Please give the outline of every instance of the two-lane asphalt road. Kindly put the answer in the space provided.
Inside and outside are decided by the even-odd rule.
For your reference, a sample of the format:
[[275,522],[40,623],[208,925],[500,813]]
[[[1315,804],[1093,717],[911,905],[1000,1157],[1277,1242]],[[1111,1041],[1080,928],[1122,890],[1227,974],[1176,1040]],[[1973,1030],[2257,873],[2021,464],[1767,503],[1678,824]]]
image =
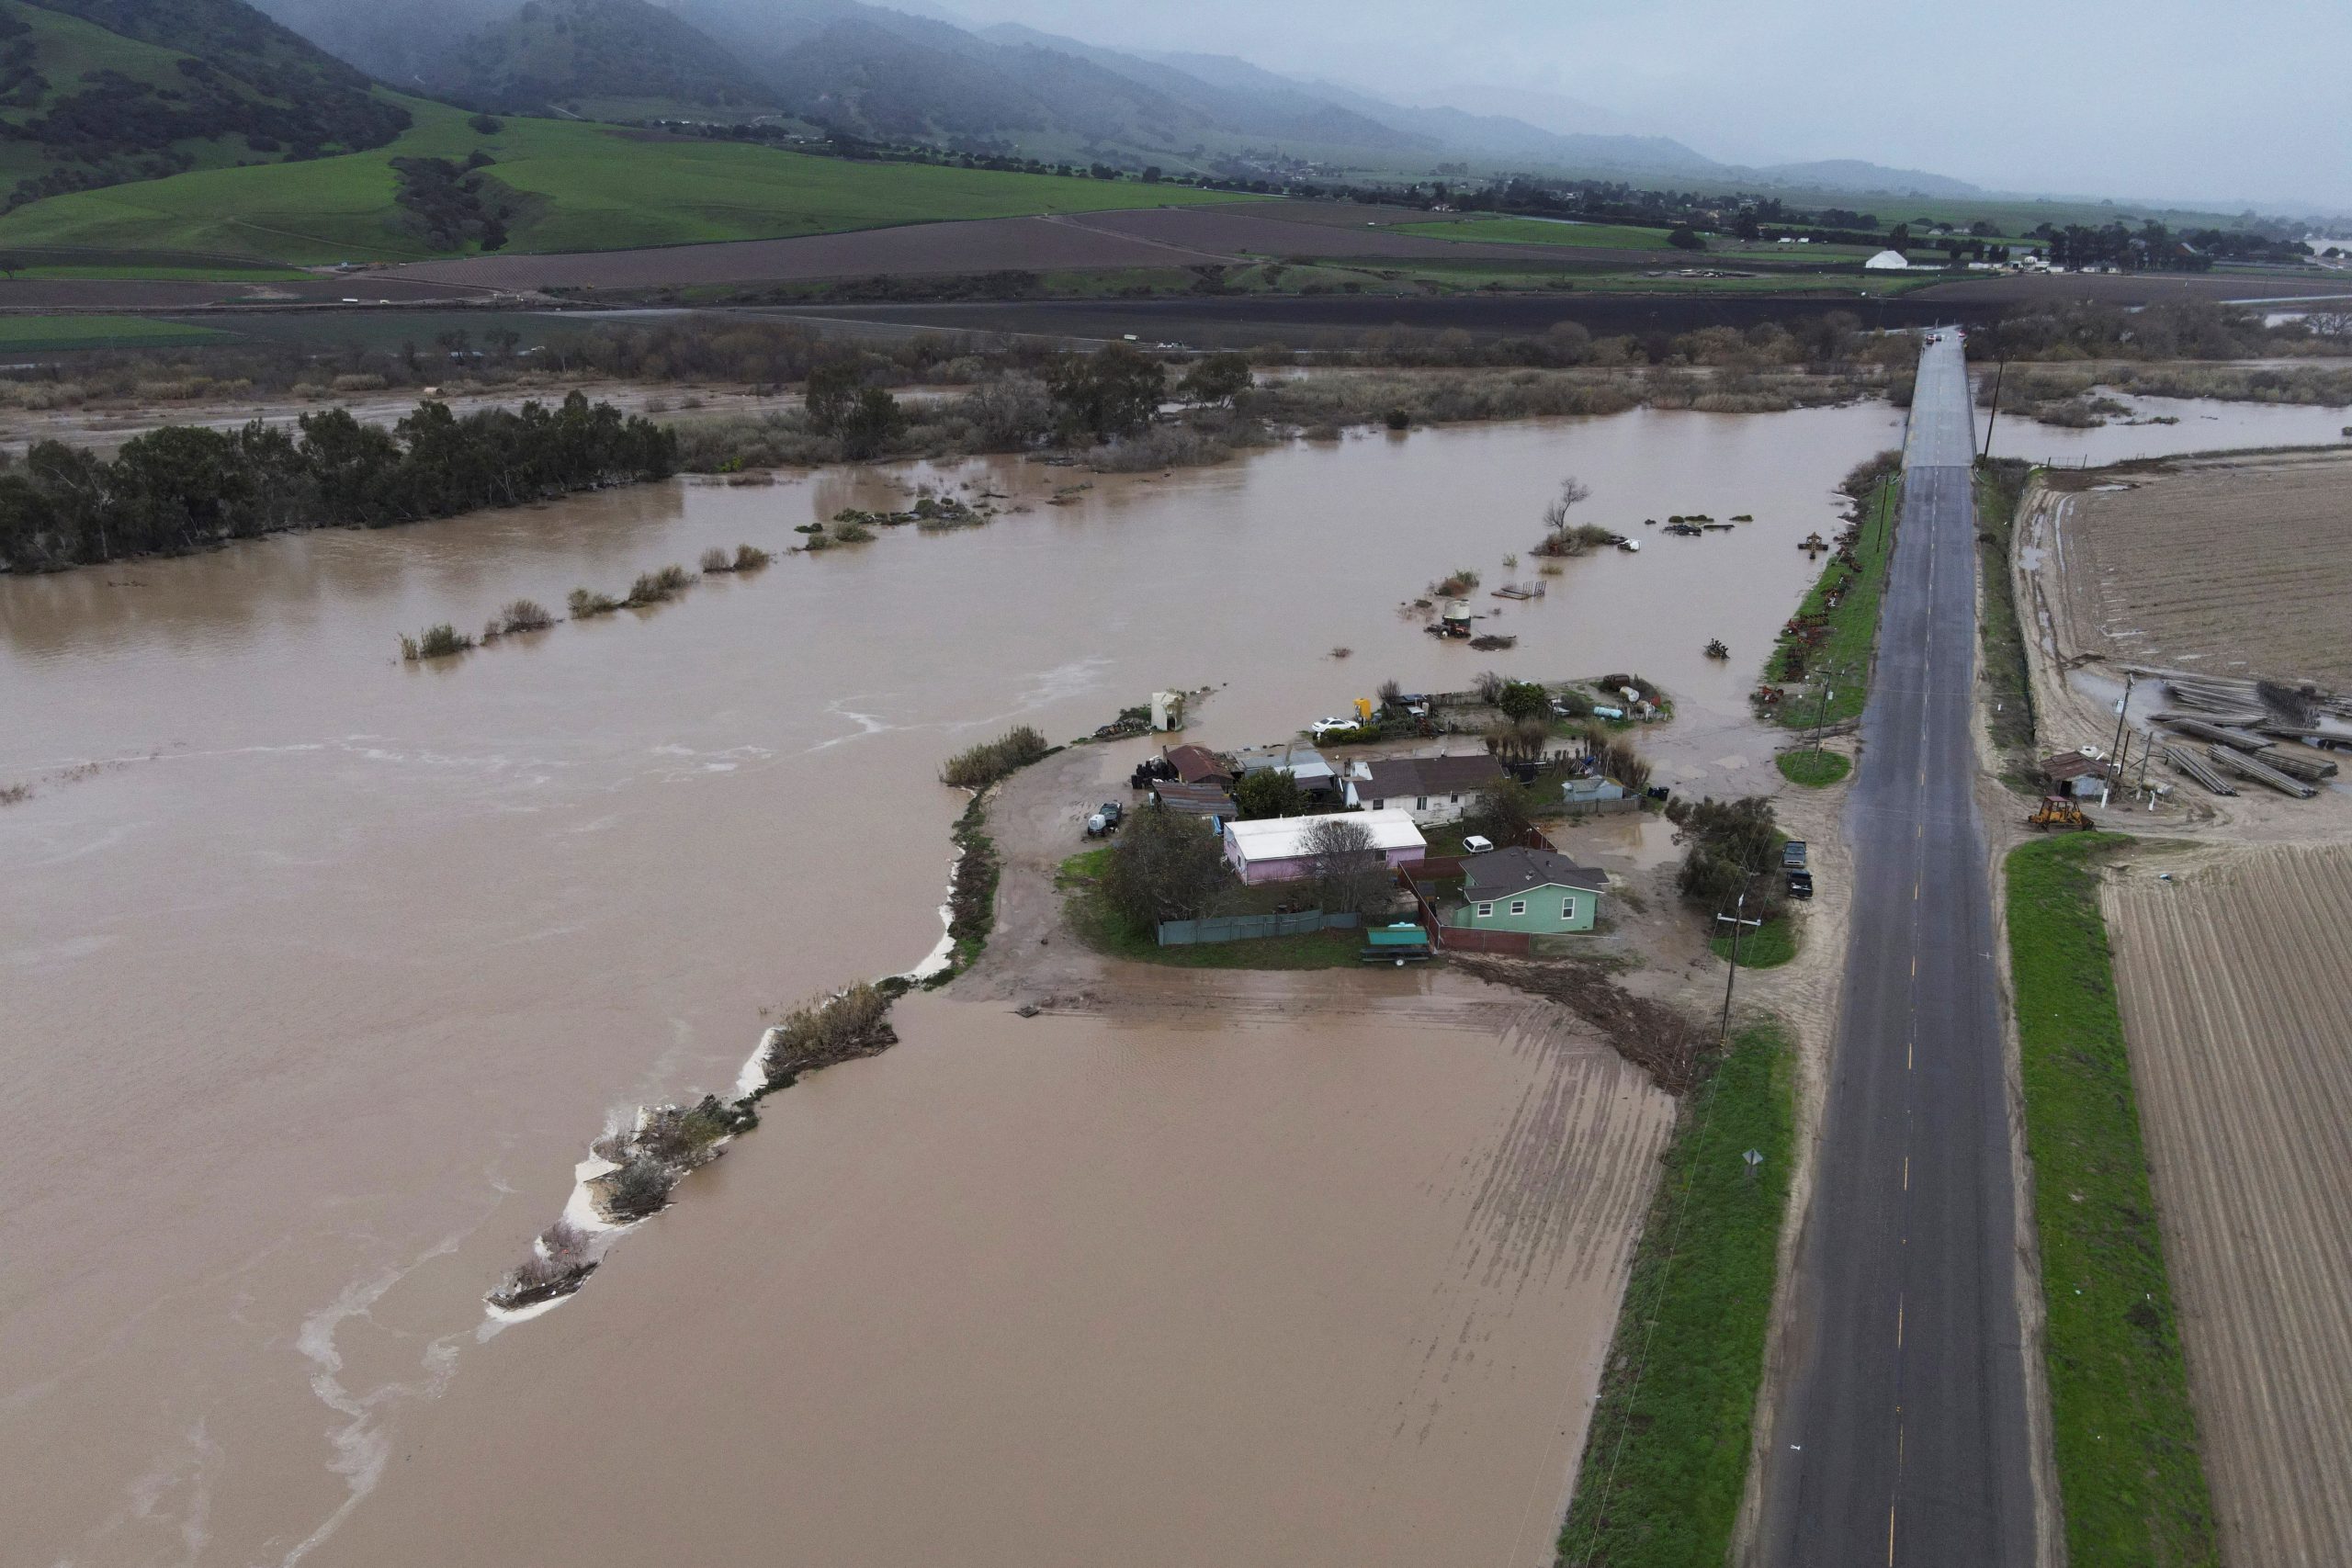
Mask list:
[[1970,730],[1977,637],[1970,394],[1957,332],[1947,330],[1923,352],[1906,440],[1903,503],[1858,776],[1846,818],[1857,874],[1848,966],[1812,1209],[1800,1245],[1791,1370],[1768,1448],[1759,1558],[1775,1567],[2029,1568],[2035,1547],[2014,1245],[2016,1206],[1984,837],[1974,801],[1975,759]]

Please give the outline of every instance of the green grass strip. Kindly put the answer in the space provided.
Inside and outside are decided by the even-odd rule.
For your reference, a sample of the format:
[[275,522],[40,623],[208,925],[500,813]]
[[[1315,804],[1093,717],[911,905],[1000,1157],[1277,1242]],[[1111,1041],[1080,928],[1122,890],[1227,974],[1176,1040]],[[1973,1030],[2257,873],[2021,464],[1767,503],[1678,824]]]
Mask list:
[[[1740,968],[1775,968],[1792,961],[1799,949],[1794,921],[1785,914],[1767,920],[1754,931],[1742,931],[1738,944],[1737,960]],[[1730,938],[1720,935],[1710,938],[1710,947],[1716,956],[1728,960],[1733,956]]]
[[1984,675],[1994,697],[1995,710],[1990,718],[1990,734],[1996,745],[2022,758],[2035,747],[2036,727],[2024,639],[2012,581],[2011,564],[2018,507],[2031,468],[2016,459],[1979,459],[1974,480],[1983,606],[1980,628]]
[[2098,863],[2129,837],[2080,834],[2023,845],[2007,857],[2007,918],[2048,1328],[2047,1359],[2069,1562],[2103,1568],[2204,1568],[2220,1563],[2212,1506],[2204,1476],[2098,897]]
[[[1713,1076],[1685,1107],[1640,1242],[1560,1547],[1561,1561],[1574,1568],[1718,1568],[1725,1562],[1744,1487],[1786,1199],[1793,1116],[1792,1051],[1777,1024],[1744,1030]],[[1751,1147],[1765,1157],[1751,1178],[1741,1156]]]
[[[1783,726],[1806,728],[1817,721],[1835,723],[1860,716],[1864,705],[1881,609],[1897,529],[1901,490],[1899,480],[1889,480],[1881,484],[1866,513],[1854,552],[1861,569],[1857,572],[1833,558],[1800,606],[1800,616],[1826,613],[1827,637],[1809,655],[1806,672],[1814,684],[1792,687],[1776,713]],[[1766,680],[1779,680],[1784,668],[1783,657],[1792,641],[1783,634],[1768,666]],[[1820,699],[1819,685],[1826,677],[1832,694],[1825,705]],[[1826,608],[1830,594],[1844,590],[1836,609]]]
[[1809,748],[1778,754],[1776,763],[1780,772],[1792,782],[1806,787],[1825,787],[1844,779],[1850,772],[1851,761],[1842,753]]
[[0,316],[0,350],[20,351],[86,348],[164,346],[224,340],[232,334],[211,328],[162,319],[126,315]]

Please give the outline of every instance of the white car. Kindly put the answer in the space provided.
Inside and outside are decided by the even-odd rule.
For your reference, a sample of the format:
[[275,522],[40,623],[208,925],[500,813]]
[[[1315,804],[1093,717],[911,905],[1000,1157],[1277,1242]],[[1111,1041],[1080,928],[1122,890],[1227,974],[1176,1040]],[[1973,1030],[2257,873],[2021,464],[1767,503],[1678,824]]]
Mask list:
[[1358,721],[1351,718],[1328,716],[1317,721],[1308,727],[1308,732],[1313,739],[1320,740],[1329,734],[1341,731],[1351,731],[1358,728]]
[[1469,854],[1480,854],[1491,852],[1495,847],[1492,840],[1482,835],[1471,834],[1464,837],[1463,841],[1464,852]]

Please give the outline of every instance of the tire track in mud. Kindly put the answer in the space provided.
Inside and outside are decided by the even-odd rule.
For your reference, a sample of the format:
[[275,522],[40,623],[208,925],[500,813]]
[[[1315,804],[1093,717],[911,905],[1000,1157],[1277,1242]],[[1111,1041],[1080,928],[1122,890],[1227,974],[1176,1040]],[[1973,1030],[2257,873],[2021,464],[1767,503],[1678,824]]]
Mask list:
[[2210,860],[2163,883],[2146,861],[2127,869],[2105,889],[2120,998],[2173,1276],[2182,1310],[2188,1369],[2227,1560],[2245,1567],[2352,1562],[2352,846],[2267,846]]

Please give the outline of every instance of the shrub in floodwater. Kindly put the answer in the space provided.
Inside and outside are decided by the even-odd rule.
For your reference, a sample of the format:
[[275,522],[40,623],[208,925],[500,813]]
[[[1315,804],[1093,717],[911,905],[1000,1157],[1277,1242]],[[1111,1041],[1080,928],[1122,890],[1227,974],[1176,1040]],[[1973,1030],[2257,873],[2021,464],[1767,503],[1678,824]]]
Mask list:
[[634,581],[628,593],[622,603],[629,606],[641,606],[666,602],[674,598],[693,581],[693,575],[681,565],[673,564],[651,573],[640,574]]
[[1430,590],[1433,596],[1447,598],[1463,596],[1479,585],[1480,575],[1473,570],[1462,569],[1431,584]]
[[741,572],[762,570],[771,564],[773,558],[766,550],[746,544],[740,544],[737,548],[732,570]]
[[611,613],[621,607],[621,602],[584,588],[574,588],[568,598],[568,609],[572,619],[579,620]]
[[413,638],[402,636],[401,641],[403,660],[413,661],[448,657],[476,647],[474,640],[458,632],[449,623],[441,623],[427,628],[420,637]]
[[641,1154],[603,1179],[605,1209],[616,1220],[627,1221],[647,1217],[664,1207],[675,1180],[675,1173],[660,1160]]
[[1536,555],[1555,558],[1578,558],[1614,542],[1616,536],[1611,530],[1597,525],[1582,524],[1554,528],[1533,550]]
[[693,1168],[710,1159],[717,1144],[751,1124],[752,1112],[720,1101],[716,1096],[707,1096],[692,1108],[665,1105],[648,1112],[629,1142],[634,1154],[657,1159],[674,1170]]
[[942,769],[942,782],[958,787],[979,789],[1043,757],[1051,750],[1042,734],[1030,726],[1020,726],[993,741],[975,746],[952,757]]
[[725,573],[734,570],[732,560],[724,547],[713,547],[703,553],[699,559],[700,570],[706,574]]
[[893,998],[877,986],[861,982],[835,996],[798,1006],[770,1032],[763,1060],[763,1071],[771,1087],[780,1087],[805,1072],[842,1061],[875,1054],[896,1043],[897,1037],[886,1020]]
[[1385,428],[1393,432],[1402,432],[1409,429],[1412,422],[1412,416],[1409,411],[1402,408],[1389,408],[1383,416]]
[[568,1221],[560,1219],[541,1234],[532,1253],[487,1294],[492,1305],[514,1309],[570,1293],[596,1268],[588,1234]]
[[526,598],[520,598],[506,604],[499,613],[498,621],[504,634],[548,629],[554,625],[554,617],[540,604]]

